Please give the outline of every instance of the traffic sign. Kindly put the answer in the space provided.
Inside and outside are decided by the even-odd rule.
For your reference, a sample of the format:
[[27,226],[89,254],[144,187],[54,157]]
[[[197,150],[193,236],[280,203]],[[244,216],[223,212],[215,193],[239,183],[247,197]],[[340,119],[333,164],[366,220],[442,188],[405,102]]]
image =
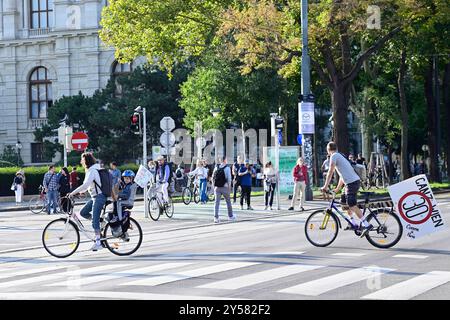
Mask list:
[[200,139],[199,137],[196,141],[196,144],[197,148],[201,149],[205,148],[206,144],[206,139],[202,137]]
[[314,134],[315,129],[314,108],[314,103],[310,102],[302,102],[300,103],[299,104],[299,132],[303,134]]
[[278,141],[279,145],[282,145],[283,140],[282,131],[280,130],[278,130]]
[[175,130],[175,122],[173,118],[169,117],[164,117],[160,122],[160,128],[164,131],[172,131],[174,128]]
[[302,134],[298,134],[297,139],[298,144],[301,145],[302,145]]
[[88,136],[86,133],[82,132],[77,132],[73,134],[71,142],[74,149],[74,150],[79,151],[83,151],[87,148],[88,144]]
[[160,142],[162,146],[166,147],[170,147],[174,145],[176,140],[175,136],[172,132],[168,132],[166,131],[165,133],[164,131],[160,137]]

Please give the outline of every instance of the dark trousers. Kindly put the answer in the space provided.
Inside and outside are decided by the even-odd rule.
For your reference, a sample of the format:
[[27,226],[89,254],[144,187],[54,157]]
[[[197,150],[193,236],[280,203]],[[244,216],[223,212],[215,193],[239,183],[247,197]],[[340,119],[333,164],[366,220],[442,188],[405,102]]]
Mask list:
[[244,199],[244,197],[247,203],[247,206],[250,206],[251,188],[251,186],[241,186],[242,193],[241,194],[240,205],[243,206]]
[[[269,191],[266,191],[265,194],[265,206],[270,206],[271,208],[273,204],[273,200],[275,192],[276,187],[276,183],[270,183],[269,187]],[[269,203],[269,199],[270,197],[270,201]]]
[[233,196],[233,201],[236,202],[237,191],[240,185],[240,184],[239,180],[235,180],[233,188],[234,191]]

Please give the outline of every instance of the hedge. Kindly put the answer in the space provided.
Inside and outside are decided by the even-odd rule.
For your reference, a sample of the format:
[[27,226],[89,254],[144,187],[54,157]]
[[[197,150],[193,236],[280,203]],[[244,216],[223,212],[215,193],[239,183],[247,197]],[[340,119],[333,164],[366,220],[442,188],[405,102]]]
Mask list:
[[[22,169],[24,170],[26,180],[25,195],[37,194],[39,186],[42,184],[43,178],[45,174],[48,170],[48,167],[27,167]],[[0,168],[0,196],[13,196],[15,192],[10,190],[11,185],[14,179],[16,172],[22,168],[17,167],[8,167],[6,168]],[[138,165],[134,164],[128,164],[118,167],[122,172],[128,169],[132,170],[136,173],[139,167]],[[84,170],[80,167],[77,168],[78,175],[82,181],[85,175]],[[56,172],[60,171],[62,167],[56,167]],[[70,165],[68,169],[71,169]]]

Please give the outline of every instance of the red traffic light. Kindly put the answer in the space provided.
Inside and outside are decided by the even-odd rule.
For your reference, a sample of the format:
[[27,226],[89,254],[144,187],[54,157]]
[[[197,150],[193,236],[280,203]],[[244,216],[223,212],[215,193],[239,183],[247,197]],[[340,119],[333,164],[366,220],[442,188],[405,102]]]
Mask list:
[[139,116],[135,114],[133,116],[132,114],[131,121],[133,124],[138,124],[139,122]]

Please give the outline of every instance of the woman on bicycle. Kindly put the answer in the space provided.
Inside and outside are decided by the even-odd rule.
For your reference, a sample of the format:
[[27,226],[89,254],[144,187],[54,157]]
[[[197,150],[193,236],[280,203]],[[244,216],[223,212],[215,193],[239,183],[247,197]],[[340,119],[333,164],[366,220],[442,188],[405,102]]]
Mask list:
[[96,163],[96,160],[92,154],[93,153],[83,153],[81,157],[81,163],[85,169],[86,173],[84,181],[82,185],[70,193],[68,197],[73,197],[74,195],[88,191],[91,196],[91,200],[89,200],[79,213],[84,219],[92,219],[92,225],[96,235],[95,243],[91,249],[93,252],[103,248],[100,241],[101,236],[100,219],[101,212],[106,202],[106,197],[97,186],[101,186],[101,181],[99,173],[97,170],[101,169],[100,165]]

